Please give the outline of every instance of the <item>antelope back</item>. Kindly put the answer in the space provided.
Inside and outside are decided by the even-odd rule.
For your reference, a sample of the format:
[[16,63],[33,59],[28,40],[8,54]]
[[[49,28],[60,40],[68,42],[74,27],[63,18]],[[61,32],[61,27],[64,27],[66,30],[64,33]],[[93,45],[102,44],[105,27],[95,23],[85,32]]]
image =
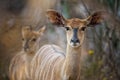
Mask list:
[[60,68],[63,68],[60,66],[62,66],[65,56],[63,51],[57,46],[53,45],[44,45],[44,46],[40,48],[38,52],[36,54],[32,61],[31,66],[31,73],[30,77],[31,75],[31,80],[61,80],[60,77]]

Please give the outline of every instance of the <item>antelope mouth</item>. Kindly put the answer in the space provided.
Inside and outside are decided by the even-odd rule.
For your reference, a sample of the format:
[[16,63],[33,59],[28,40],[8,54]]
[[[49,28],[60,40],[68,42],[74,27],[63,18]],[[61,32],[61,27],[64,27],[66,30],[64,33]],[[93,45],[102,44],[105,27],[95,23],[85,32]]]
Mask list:
[[28,48],[24,48],[24,52],[29,52],[31,50]]
[[79,47],[80,45],[80,43],[75,43],[71,42],[70,45],[73,47]]

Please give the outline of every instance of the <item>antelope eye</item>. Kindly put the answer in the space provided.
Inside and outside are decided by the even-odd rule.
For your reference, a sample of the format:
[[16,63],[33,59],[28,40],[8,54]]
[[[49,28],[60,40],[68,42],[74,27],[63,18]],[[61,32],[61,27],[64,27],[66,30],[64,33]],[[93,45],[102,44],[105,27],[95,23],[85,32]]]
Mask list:
[[31,40],[35,42],[36,40],[36,38],[34,38]]
[[69,27],[65,27],[65,28],[67,31],[71,29]]
[[85,31],[86,27],[82,27],[81,30],[81,31]]
[[24,38],[22,38],[22,41],[24,41]]

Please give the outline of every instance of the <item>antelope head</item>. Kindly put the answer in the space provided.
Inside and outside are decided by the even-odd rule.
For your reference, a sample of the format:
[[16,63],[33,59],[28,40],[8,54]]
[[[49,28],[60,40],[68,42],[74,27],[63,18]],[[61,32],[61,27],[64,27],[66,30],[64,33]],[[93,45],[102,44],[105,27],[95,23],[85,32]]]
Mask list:
[[83,44],[84,38],[84,32],[88,26],[89,27],[90,25],[94,25],[94,26],[98,24],[102,21],[103,17],[103,12],[96,12],[91,15],[85,19],[74,18],[70,19],[65,19],[61,14],[54,10],[48,10],[46,13],[46,15],[51,23],[56,24],[56,25],[64,27],[66,29],[67,37],[67,43],[71,46],[75,48],[81,46],[82,42]]
[[23,44],[23,48],[25,52],[29,52],[33,51],[34,48],[33,48],[39,37],[40,38],[42,36],[46,28],[45,26],[40,29],[37,31],[33,30],[31,26],[24,26],[22,29],[22,38]]

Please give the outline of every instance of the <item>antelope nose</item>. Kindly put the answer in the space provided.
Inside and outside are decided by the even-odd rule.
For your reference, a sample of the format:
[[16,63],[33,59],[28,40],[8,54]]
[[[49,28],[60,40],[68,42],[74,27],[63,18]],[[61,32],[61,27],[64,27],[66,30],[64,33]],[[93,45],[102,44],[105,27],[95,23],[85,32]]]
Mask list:
[[24,49],[28,49],[29,47],[28,46],[24,46]]
[[75,43],[79,43],[79,40],[77,39],[71,39],[71,42]]
[[24,45],[24,49],[26,52],[29,47],[28,45]]

